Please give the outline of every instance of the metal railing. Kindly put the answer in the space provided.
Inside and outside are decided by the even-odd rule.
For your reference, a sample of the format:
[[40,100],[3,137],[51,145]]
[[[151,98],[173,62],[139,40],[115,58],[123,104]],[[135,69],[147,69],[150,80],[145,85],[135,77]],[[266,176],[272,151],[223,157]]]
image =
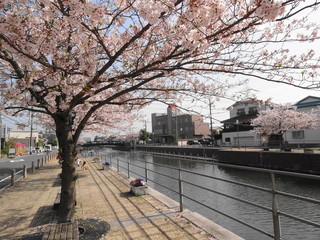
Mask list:
[[284,140],[283,142],[277,141],[269,141],[265,143],[264,143],[260,140],[257,141],[249,140],[246,141],[242,140],[239,142],[232,140],[234,141],[228,142],[219,142],[219,144],[215,144],[214,146],[205,144],[203,145],[187,145],[186,142],[188,141],[184,141],[184,143],[179,142],[179,144],[163,144],[157,143],[139,144],[135,145],[138,146],[147,146],[168,147],[172,147],[191,148],[189,147],[195,148],[204,147],[225,148],[264,148],[264,147],[273,148],[277,149],[285,146],[296,149],[302,149],[307,147],[314,148],[320,148],[320,144],[318,140],[290,140],[289,142]]
[[[281,196],[314,204],[320,207],[320,200],[312,198],[297,195],[279,190],[276,186],[275,176],[288,176],[320,181],[320,176],[273,170],[264,169],[217,163],[212,161],[213,159],[198,158],[197,160],[193,159],[187,159],[180,155],[172,155],[170,156],[178,161],[178,167],[175,167],[148,161],[144,156],[144,160],[138,160],[130,161],[131,155],[122,153],[117,154],[113,154],[107,157],[105,155],[105,160],[110,161],[110,164],[119,171],[126,173],[129,179],[131,176],[144,178],[147,182],[151,182],[178,195],[179,199],[180,211],[183,211],[184,207],[184,199],[187,199],[237,222],[273,239],[278,240],[283,239],[281,236],[281,232],[280,215],[288,218],[320,229],[320,223],[304,219],[300,217],[280,210],[278,204],[278,197]],[[273,233],[268,232],[233,216],[216,209],[184,193],[184,184],[216,194],[272,213]],[[194,162],[232,169],[244,170],[268,174],[270,177],[271,187],[263,187],[231,180],[221,178],[188,170],[181,167],[182,161]],[[183,173],[191,174],[208,179],[212,179],[230,184],[260,191],[271,195],[272,202],[271,203],[271,208],[239,197],[230,195],[196,183],[188,181],[182,177]],[[149,177],[149,173],[155,173],[169,179],[177,181],[178,188],[174,189],[160,183]],[[162,167],[169,171],[173,169],[176,173],[175,176],[165,173],[153,170],[148,166],[152,165]],[[140,170],[141,172],[133,171],[133,167]],[[149,152],[144,154],[149,155],[153,154]]]
[[8,182],[7,184],[0,187],[0,192],[11,186],[14,186],[16,182],[22,180],[20,179],[26,178],[28,174],[34,173],[36,169],[38,169],[44,166],[44,164],[55,158],[56,154],[51,154],[46,156],[41,158],[42,159],[37,159],[37,161],[32,161],[30,166],[24,165],[23,166],[22,170],[16,171],[16,169],[11,169],[10,171],[10,175],[2,179],[0,179],[0,183],[3,183]]

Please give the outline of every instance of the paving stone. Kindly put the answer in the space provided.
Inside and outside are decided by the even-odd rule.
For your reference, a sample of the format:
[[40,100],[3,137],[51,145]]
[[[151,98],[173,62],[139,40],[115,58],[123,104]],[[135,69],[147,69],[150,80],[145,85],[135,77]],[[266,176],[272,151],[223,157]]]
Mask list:
[[[129,180],[113,170],[101,170],[101,163],[92,163],[90,159],[81,159],[88,162],[88,170],[77,169],[79,177],[76,184],[77,198],[77,205],[75,211],[75,220],[95,219],[106,222],[110,228],[100,239],[124,240],[129,239],[138,239],[136,240],[151,239],[191,239],[196,240],[200,239],[215,240],[215,238],[184,218],[178,210],[167,206],[151,195],[136,196],[130,193]],[[52,208],[56,195],[60,189],[55,184],[56,179],[61,170],[56,161],[51,161],[33,174],[29,174],[26,179],[17,182],[15,186],[9,188],[2,193],[0,200],[0,239],[12,240],[16,240],[25,236],[35,236],[42,231],[45,226],[55,220],[55,216],[49,207]]]

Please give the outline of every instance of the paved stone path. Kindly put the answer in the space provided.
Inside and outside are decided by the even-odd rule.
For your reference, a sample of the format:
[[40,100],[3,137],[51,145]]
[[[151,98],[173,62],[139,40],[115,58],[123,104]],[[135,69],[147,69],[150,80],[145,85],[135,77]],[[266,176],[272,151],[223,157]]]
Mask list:
[[[78,169],[77,194],[77,203],[75,217],[78,221],[88,220],[107,223],[109,227],[108,232],[96,239],[109,239],[113,240],[132,239],[178,239],[237,240],[242,239],[218,226],[201,218],[188,211],[180,213],[177,205],[164,203],[155,191],[150,195],[136,196],[129,192],[129,179],[113,170],[102,170],[101,163],[95,163],[88,159],[82,159],[88,162],[88,170]],[[41,234],[46,226],[56,220],[53,204],[60,187],[55,184],[61,169],[55,160],[53,160],[34,173],[29,175],[11,187],[0,193],[0,240],[15,240],[19,239],[28,240],[41,239]],[[95,225],[87,224],[83,226],[87,232],[94,231]],[[202,223],[206,223],[208,228],[202,228]],[[92,237],[87,239],[94,240]]]

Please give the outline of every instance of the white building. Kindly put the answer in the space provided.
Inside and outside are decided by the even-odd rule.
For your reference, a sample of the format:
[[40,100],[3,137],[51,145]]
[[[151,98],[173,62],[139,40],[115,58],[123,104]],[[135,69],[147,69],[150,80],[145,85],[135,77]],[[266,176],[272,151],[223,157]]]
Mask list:
[[[228,108],[227,108],[230,112],[230,118],[221,122],[224,124],[224,129],[222,133],[222,145],[227,146],[249,147],[260,146],[268,140],[262,138],[259,133],[253,132],[253,129],[250,125],[250,120],[255,118],[260,111],[263,111],[268,109],[267,105],[262,104],[262,101],[254,99],[247,99],[237,102]],[[289,144],[296,144],[302,147],[305,145],[320,145],[320,125],[315,129],[293,130],[283,134],[283,139]],[[309,96],[295,103],[297,111],[312,113],[318,112],[320,115],[320,97]]]
[[263,103],[263,101],[252,98],[236,102],[236,103],[226,109],[230,111],[230,118],[221,122],[224,124],[224,129],[222,133],[222,145],[227,146],[252,147],[257,146],[261,146],[262,142],[261,138],[259,133],[253,132],[253,128],[250,124],[251,120],[257,117],[258,113],[267,109],[269,107]]
[[[284,139],[290,144],[315,145],[320,144],[320,126],[319,126],[315,129],[314,129],[293,130],[289,132],[285,133]],[[296,106],[297,110],[297,111],[309,113],[316,113],[316,111],[319,115],[320,107],[320,98],[318,97],[313,96],[309,96],[297,102],[294,106]]]
[[32,139],[30,142],[31,132],[29,131],[8,129],[7,138],[8,139],[12,138],[13,140],[14,138],[15,142],[19,142],[25,144],[28,150],[30,150],[30,143],[31,145],[31,150],[33,150],[37,145],[38,140],[39,142],[39,132],[37,131],[32,131]]

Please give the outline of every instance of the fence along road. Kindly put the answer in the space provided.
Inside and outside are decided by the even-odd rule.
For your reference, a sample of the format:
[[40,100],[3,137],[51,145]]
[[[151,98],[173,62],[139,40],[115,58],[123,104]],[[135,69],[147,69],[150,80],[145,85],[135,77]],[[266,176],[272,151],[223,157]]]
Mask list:
[[23,170],[25,165],[26,171],[28,173],[32,172],[32,163],[34,168],[38,167],[49,159],[53,159],[55,157],[53,157],[55,153],[53,152],[49,154],[45,153],[34,154],[32,155],[19,156],[12,158],[0,160],[0,191],[5,188],[11,185],[12,183],[12,172],[14,169],[14,180],[19,180],[22,176],[23,178]]

